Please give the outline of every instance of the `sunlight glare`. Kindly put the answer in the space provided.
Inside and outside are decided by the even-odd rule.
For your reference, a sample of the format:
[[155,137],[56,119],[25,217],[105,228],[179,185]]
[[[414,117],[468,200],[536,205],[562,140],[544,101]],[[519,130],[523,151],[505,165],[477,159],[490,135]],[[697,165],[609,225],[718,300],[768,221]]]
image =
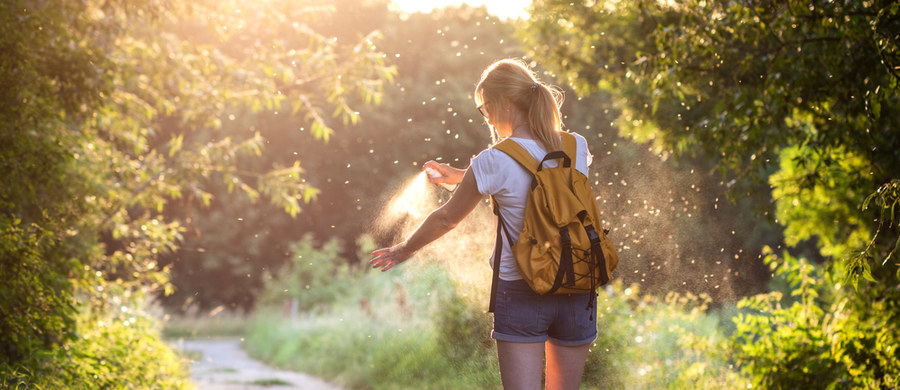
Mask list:
[[441,8],[449,6],[457,6],[465,3],[474,7],[478,7],[483,5],[487,7],[489,13],[503,19],[513,19],[520,18],[525,19],[528,17],[527,8],[531,5],[531,0],[429,0],[392,0],[392,7],[402,12],[410,13],[421,12],[427,13],[437,8]]

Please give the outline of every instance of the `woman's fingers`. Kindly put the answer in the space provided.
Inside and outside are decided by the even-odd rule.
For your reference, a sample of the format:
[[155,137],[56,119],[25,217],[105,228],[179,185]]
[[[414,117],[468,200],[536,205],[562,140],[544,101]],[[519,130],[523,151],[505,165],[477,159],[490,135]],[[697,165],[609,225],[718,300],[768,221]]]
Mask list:
[[372,256],[374,256],[376,257],[390,252],[391,248],[382,248],[380,249],[375,250],[369,254]]
[[431,172],[427,177],[429,182],[437,184],[443,183],[452,185],[459,184],[462,180],[466,170],[464,169],[458,169],[444,163],[441,163],[431,160],[423,164],[423,170],[434,172],[436,172],[440,175],[433,175]]
[[370,264],[376,267],[379,266],[386,261],[390,259],[389,253],[382,253],[378,255],[377,255],[368,262]]
[[430,160],[423,164],[423,170],[428,169],[432,169],[436,171],[440,174],[440,177],[444,177],[448,176],[448,166],[445,164],[439,163],[433,160]]
[[383,272],[388,270],[394,267],[396,263],[393,258],[393,255],[390,248],[383,248],[374,251],[370,254],[375,257],[371,259],[368,263],[375,269],[382,267],[381,271]]
[[372,265],[373,269],[381,268],[381,271],[384,272],[394,267],[397,263],[392,260],[394,259],[386,258],[382,258],[384,259],[373,260],[369,262]]
[[381,269],[381,272],[385,272],[393,268],[396,264],[394,261],[388,261],[385,266]]
[[440,164],[433,161],[427,161],[423,166],[423,170],[427,173],[426,177],[428,181],[435,184],[444,183],[446,180],[446,174],[441,168]]
[[368,262],[372,267],[376,269],[381,267],[382,272],[390,270],[399,264],[407,260],[410,256],[405,249],[405,243],[401,243],[392,247],[379,249],[370,253],[374,257]]

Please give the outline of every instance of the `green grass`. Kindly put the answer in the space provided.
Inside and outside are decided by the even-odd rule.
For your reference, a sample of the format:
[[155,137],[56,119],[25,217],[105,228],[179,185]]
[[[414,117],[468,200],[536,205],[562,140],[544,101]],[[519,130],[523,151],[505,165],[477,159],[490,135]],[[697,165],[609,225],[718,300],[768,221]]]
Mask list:
[[291,383],[280,379],[259,379],[253,381],[249,383],[251,385],[264,386],[268,387],[273,386],[291,386]]
[[180,315],[164,315],[162,335],[167,339],[188,339],[230,337],[242,337],[247,333],[250,321],[249,317],[243,314],[228,311],[214,310],[209,312]]

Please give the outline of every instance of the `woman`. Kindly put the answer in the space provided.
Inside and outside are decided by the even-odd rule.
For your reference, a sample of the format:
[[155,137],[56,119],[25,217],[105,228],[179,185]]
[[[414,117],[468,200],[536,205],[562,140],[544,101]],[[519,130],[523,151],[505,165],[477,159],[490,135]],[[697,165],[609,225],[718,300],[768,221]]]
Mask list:
[[[496,339],[501,379],[505,389],[540,389],[544,358],[546,352],[546,389],[578,389],[590,345],[597,335],[594,311],[584,310],[585,294],[539,296],[534,293],[520,275],[509,244],[503,244],[500,262],[500,280],[497,287],[497,298],[492,338]],[[468,169],[463,170],[429,160],[423,167],[437,170],[442,176],[428,178],[433,183],[460,184],[450,200],[430,214],[405,241],[391,247],[374,251],[369,264],[385,272],[408,259],[416,251],[451,230],[475,208],[485,195],[493,195],[513,237],[518,237],[523,225],[524,208],[531,180],[530,173],[503,152],[490,148],[473,158]],[[541,84],[522,61],[507,59],[495,62],[484,71],[475,91],[476,104],[490,128],[493,142],[509,137],[525,148],[540,162],[548,151],[562,150],[560,105],[563,96],[558,89]],[[584,138],[576,134],[577,146],[576,169],[586,175],[591,158]]]

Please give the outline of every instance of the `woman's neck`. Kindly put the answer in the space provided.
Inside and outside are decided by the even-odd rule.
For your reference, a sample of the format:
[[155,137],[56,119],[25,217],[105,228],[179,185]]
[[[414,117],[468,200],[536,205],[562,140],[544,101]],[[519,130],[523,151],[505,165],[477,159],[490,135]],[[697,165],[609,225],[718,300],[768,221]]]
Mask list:
[[528,139],[533,139],[533,136],[531,132],[529,124],[527,122],[518,125],[514,127],[511,133],[511,137],[521,138]]

